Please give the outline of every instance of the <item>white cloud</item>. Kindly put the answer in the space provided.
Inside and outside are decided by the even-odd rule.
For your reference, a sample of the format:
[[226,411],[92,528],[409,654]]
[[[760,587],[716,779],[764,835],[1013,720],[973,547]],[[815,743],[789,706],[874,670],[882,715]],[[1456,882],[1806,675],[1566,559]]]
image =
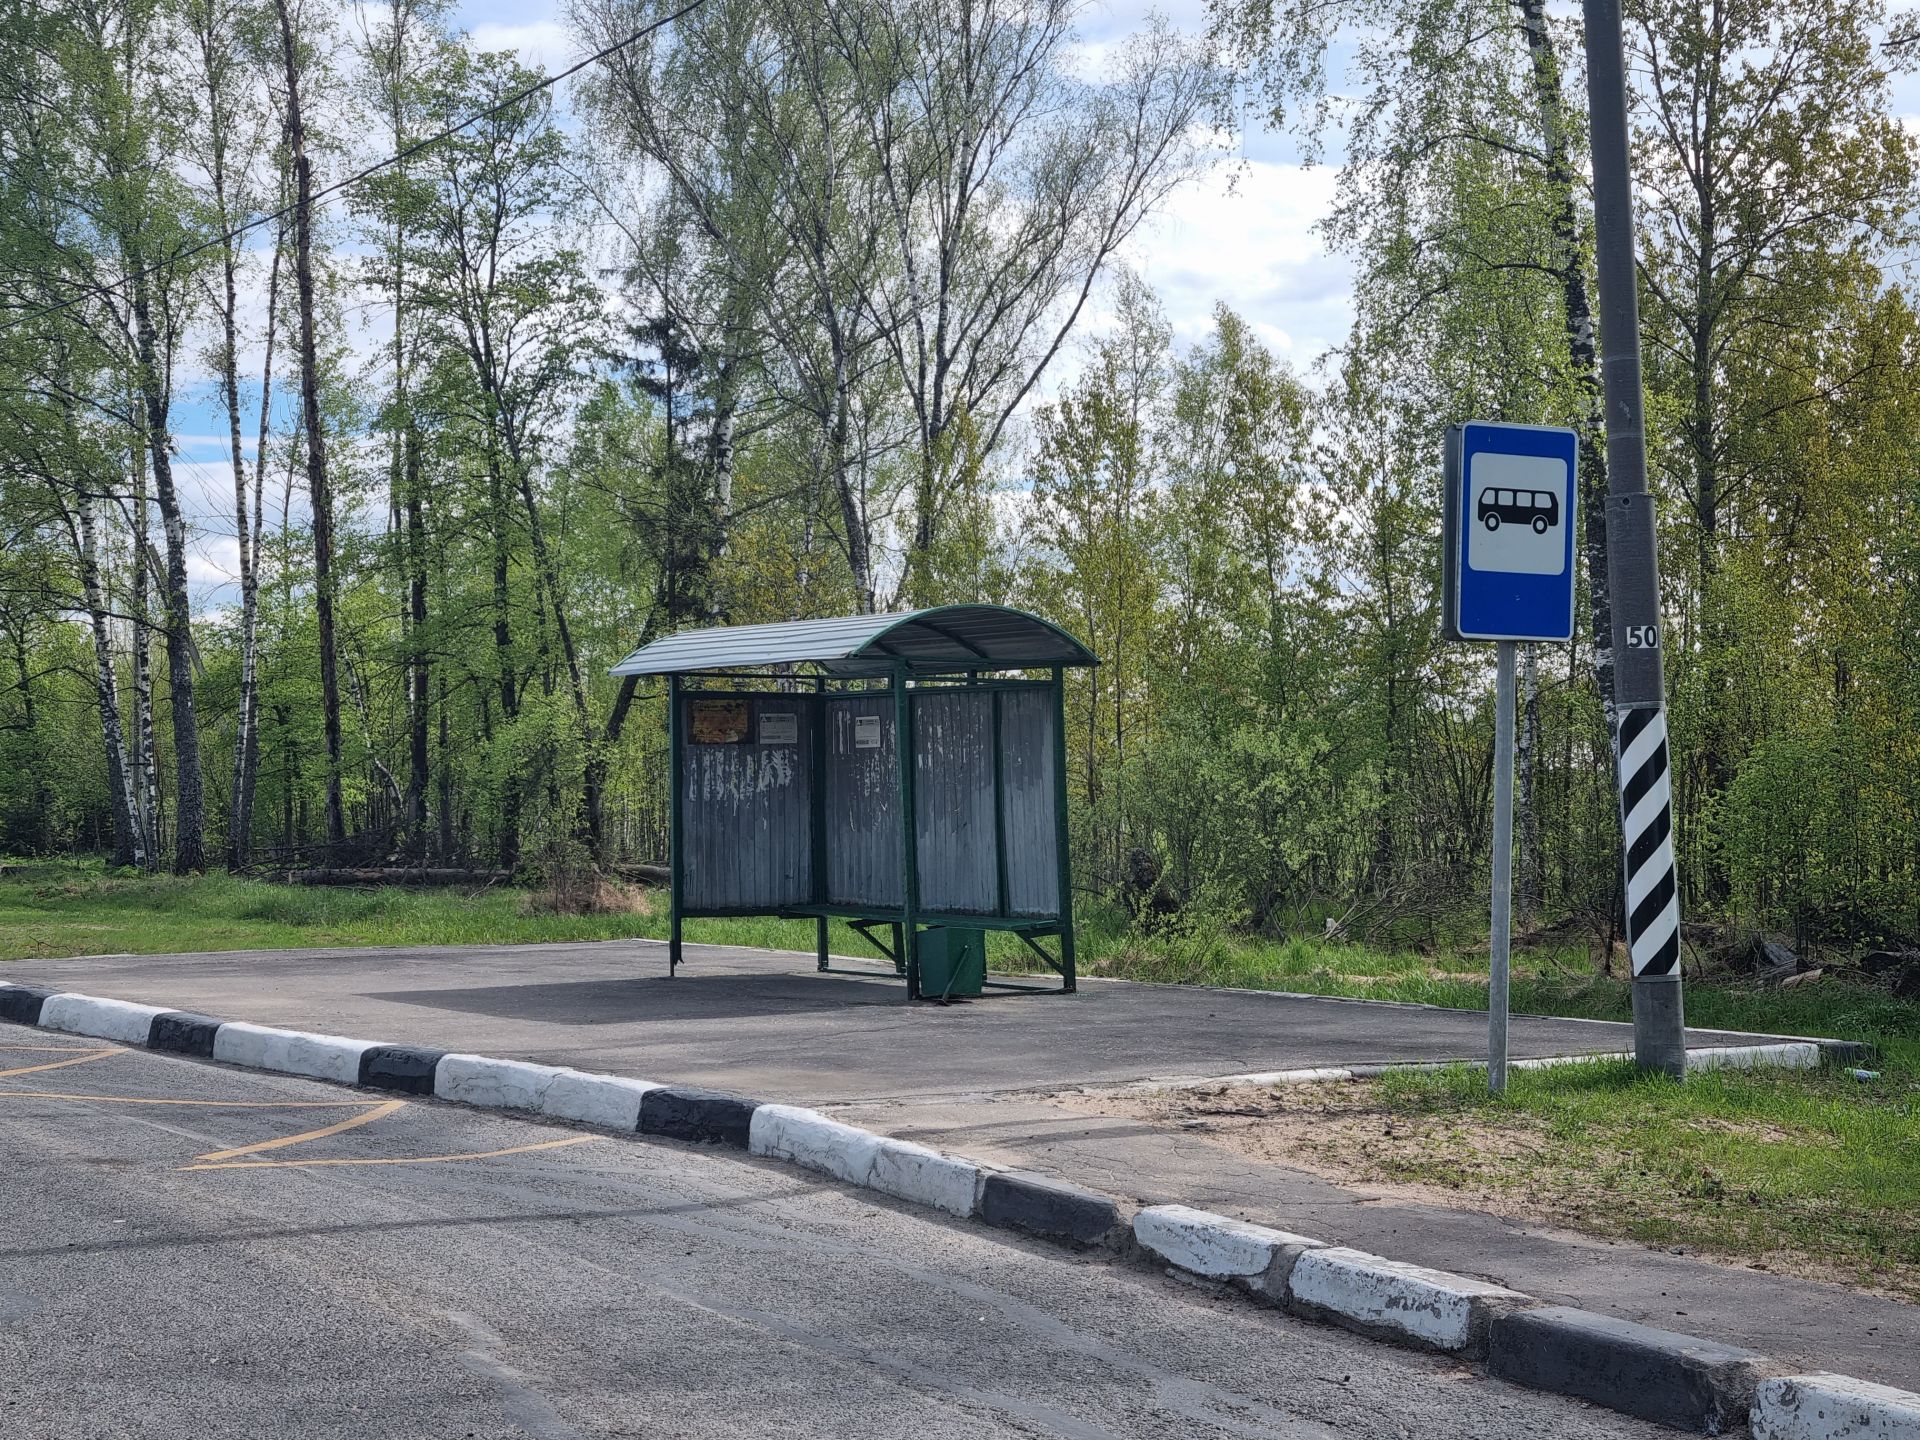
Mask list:
[[575,37],[568,27],[556,19],[541,19],[518,23],[485,21],[471,25],[470,32],[475,43],[482,51],[516,51],[522,64],[541,67],[549,75],[567,68],[577,60]]
[[1249,160],[1232,167],[1223,166],[1175,196],[1164,211],[1131,239],[1122,257],[1159,293],[1178,344],[1192,344],[1211,330],[1213,305],[1222,301],[1248,321],[1266,344],[1298,367],[1306,367],[1344,337],[1351,318],[1351,273],[1346,260],[1328,253],[1314,228],[1330,212],[1337,175],[1331,169]]

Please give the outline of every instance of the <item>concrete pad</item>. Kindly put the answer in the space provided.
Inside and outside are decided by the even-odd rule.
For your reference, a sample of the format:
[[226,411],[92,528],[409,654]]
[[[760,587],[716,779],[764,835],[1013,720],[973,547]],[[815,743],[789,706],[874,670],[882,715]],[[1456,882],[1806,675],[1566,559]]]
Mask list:
[[163,1007],[70,993],[58,993],[46,999],[37,1022],[43,1028],[141,1046],[146,1046],[154,1018],[166,1012]]
[[358,1084],[361,1058],[372,1042],[237,1023],[223,1024],[215,1036],[213,1056],[216,1061],[348,1084]]
[[1207,1278],[1263,1277],[1283,1251],[1323,1248],[1324,1242],[1180,1205],[1164,1205],[1145,1208],[1135,1215],[1132,1226],[1135,1239],[1145,1248],[1178,1268]]
[[855,1185],[868,1185],[881,1138],[868,1131],[833,1121],[815,1111],[783,1105],[763,1104],[754,1111],[750,1121],[748,1150],[755,1155],[790,1162]]
[[960,1218],[971,1217],[978,1205],[983,1172],[976,1163],[908,1141],[882,1137],[875,1152],[869,1186],[876,1191],[943,1211]]
[[550,1117],[627,1132],[637,1131],[644,1095],[660,1087],[653,1083],[613,1076],[587,1074],[573,1070],[562,1070],[547,1089],[540,1105],[540,1112]]
[[1838,1374],[1817,1373],[1765,1379],[1757,1386],[1750,1417],[1752,1440],[1920,1440],[1920,1395]]
[[1663,1424],[1717,1435],[1744,1424],[1766,1361],[1756,1352],[1581,1310],[1556,1306],[1496,1315],[1491,1323],[1487,1366],[1492,1374],[1522,1385],[1568,1395]]
[[1478,1350],[1494,1305],[1526,1305],[1532,1298],[1491,1283],[1343,1248],[1307,1250],[1295,1264],[1289,1282],[1289,1297],[1295,1309],[1368,1333],[1375,1333],[1449,1353]]
[[[37,961],[16,973],[39,984],[297,1029],[385,1036],[454,1053],[507,1054],[578,1069],[744,1093],[819,1109],[886,1096],[904,1099],[1213,1076],[1347,1069],[1368,1064],[1485,1059],[1485,1013],[1320,997],[1085,979],[1074,996],[994,996],[955,1006],[911,1005],[887,964],[864,976],[817,973],[809,956],[690,944],[678,978],[666,978],[665,946],[651,941],[588,944],[281,951]],[[1631,1049],[1630,1025],[1516,1015],[1510,1032],[1514,1059]],[[1788,1039],[1689,1032],[1693,1047]]]

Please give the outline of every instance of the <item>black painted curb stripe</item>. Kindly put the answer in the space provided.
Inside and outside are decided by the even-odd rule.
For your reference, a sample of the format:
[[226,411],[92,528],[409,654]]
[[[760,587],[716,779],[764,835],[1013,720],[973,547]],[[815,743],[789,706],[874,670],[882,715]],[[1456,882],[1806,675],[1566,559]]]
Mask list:
[[437,1065],[447,1051],[421,1047],[377,1044],[368,1047],[361,1055],[358,1084],[365,1087],[426,1096],[434,1096]]
[[1758,1381],[1771,1365],[1757,1352],[1569,1307],[1547,1306],[1494,1315],[1491,1325],[1486,1369],[1495,1377],[1539,1390],[1568,1395],[1663,1425],[1718,1434],[1745,1426]]
[[206,1058],[212,1058],[216,1034],[225,1022],[192,1012],[171,1011],[155,1016],[151,1024],[146,1044],[152,1050]]
[[986,1224],[1082,1247],[1098,1246],[1112,1238],[1120,1225],[1120,1208],[1113,1198],[1046,1177],[1022,1172],[987,1172],[977,1216]]
[[695,1087],[664,1086],[648,1091],[641,1098],[637,1132],[683,1140],[723,1144],[744,1150],[749,1148],[752,1115],[762,1102]]
[[0,1020],[38,1027],[44,1002],[53,995],[62,992],[32,987],[9,984],[0,987]]

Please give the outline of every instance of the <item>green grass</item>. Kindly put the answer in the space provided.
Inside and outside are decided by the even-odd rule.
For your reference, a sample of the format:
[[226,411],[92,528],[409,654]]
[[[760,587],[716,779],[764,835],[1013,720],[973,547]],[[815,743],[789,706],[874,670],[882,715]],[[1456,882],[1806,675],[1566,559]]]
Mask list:
[[[665,938],[668,926],[663,900],[644,911],[566,916],[543,911],[528,891],[512,888],[360,888],[291,886],[214,874],[191,878],[110,874],[97,865],[67,862],[13,862],[0,880],[0,962],[93,954],[144,954],[300,947],[399,946]],[[812,950],[812,922],[745,919],[688,921],[687,938],[712,943]],[[838,926],[832,942],[839,953],[862,954],[863,943]]]
[[1382,1129],[1396,1137],[1377,1159],[1380,1178],[1421,1183],[1519,1203],[1529,1213],[1555,1223],[1659,1246],[1682,1246],[1874,1287],[1920,1300],[1920,1076],[1911,1034],[1883,1058],[1879,1079],[1861,1083],[1839,1067],[1808,1072],[1722,1071],[1695,1074],[1683,1085],[1643,1076],[1624,1060],[1514,1073],[1506,1097],[1487,1095],[1484,1069],[1461,1067],[1434,1073],[1389,1075],[1370,1087]]

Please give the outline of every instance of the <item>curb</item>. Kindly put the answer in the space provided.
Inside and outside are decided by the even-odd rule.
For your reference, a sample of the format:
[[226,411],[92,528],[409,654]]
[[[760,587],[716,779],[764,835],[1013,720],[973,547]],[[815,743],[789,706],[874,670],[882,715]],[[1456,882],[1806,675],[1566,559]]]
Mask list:
[[1494,1377],[1678,1427],[1715,1435],[1750,1424],[1754,1440],[1920,1440],[1920,1395],[1826,1372],[1798,1375],[1752,1351],[1540,1301],[1486,1280],[1430,1269],[1182,1205],[1140,1207],[1051,1177],[1001,1168],[846,1124],[812,1110],[693,1087],[661,1084],[538,1064],[274,1028],[0,981],[0,1020],[249,1068],[541,1116],[622,1133],[722,1145],[805,1169],[918,1206],[1086,1251],[1102,1251],[1163,1264],[1172,1273],[1217,1284],[1304,1319],[1330,1323],[1391,1343],[1477,1361]]
[[[1454,1060],[1370,1064],[1240,1073],[1215,1076],[1174,1076],[1130,1082],[1115,1086],[1081,1086],[1088,1092],[1146,1093],[1227,1087],[1265,1087],[1376,1079],[1391,1073],[1434,1073],[1462,1066],[1484,1065],[1484,1061]],[[1825,1063],[1854,1064],[1870,1058],[1871,1047],[1858,1042],[1805,1038],[1756,1044],[1693,1048],[1687,1052],[1686,1066],[1690,1073],[1724,1068],[1745,1069],[1773,1068],[1814,1069]],[[1508,1062],[1511,1070],[1541,1070],[1635,1058],[1630,1051],[1618,1051],[1517,1059]]]

